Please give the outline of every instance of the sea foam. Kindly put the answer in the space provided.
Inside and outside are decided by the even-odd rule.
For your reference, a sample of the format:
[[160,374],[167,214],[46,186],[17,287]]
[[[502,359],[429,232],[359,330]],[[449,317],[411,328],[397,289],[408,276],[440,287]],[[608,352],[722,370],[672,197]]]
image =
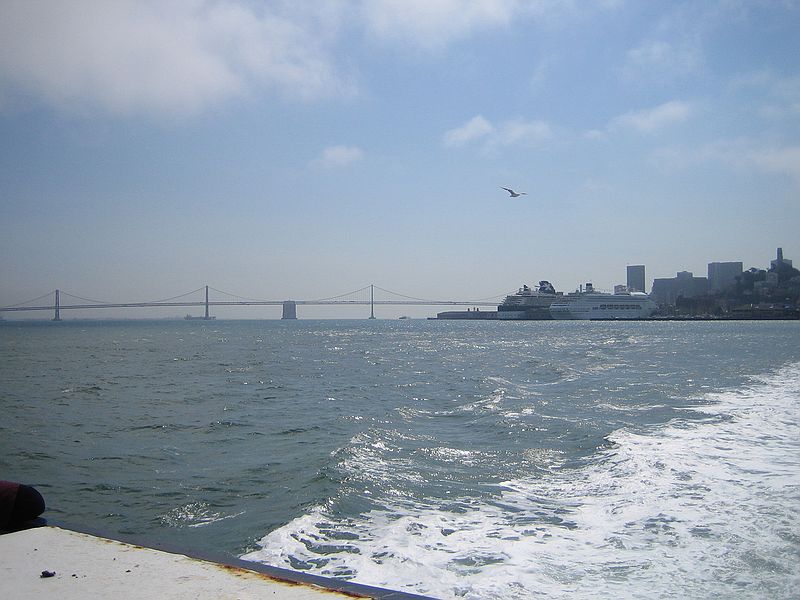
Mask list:
[[[582,464],[503,482],[490,498],[454,498],[448,509],[439,502],[388,502],[357,517],[340,517],[328,507],[318,507],[262,538],[259,549],[242,558],[442,598],[605,597],[791,598],[800,587],[800,428],[800,364],[792,364],[738,389],[708,394],[692,404],[701,418],[679,418],[658,426],[619,429],[609,436],[609,447],[600,450]],[[383,471],[388,465],[374,464],[374,470]]]

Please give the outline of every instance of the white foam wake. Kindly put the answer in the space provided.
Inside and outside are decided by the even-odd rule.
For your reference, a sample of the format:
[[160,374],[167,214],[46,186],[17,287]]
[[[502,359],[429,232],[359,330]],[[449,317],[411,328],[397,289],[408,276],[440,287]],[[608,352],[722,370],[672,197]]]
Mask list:
[[494,501],[463,500],[459,512],[448,512],[437,506],[392,506],[349,519],[335,518],[320,507],[262,538],[260,549],[242,558],[283,566],[308,568],[319,574],[351,578],[359,582],[446,598],[585,597],[684,597],[791,598],[800,587],[800,430],[800,364],[791,365],[740,390],[709,395],[700,420],[682,419],[642,432],[619,430],[610,437],[614,447],[598,454],[585,466],[539,477],[505,482]]

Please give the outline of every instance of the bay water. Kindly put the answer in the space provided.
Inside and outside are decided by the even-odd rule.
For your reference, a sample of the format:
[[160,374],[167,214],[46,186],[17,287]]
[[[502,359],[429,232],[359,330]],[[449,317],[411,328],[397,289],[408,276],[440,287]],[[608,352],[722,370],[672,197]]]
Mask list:
[[613,595],[636,598],[794,598],[800,589],[800,322],[506,322],[401,320],[237,321],[130,321],[0,322],[0,477],[35,485],[47,499],[47,519],[202,552],[211,552],[441,598],[606,598]]

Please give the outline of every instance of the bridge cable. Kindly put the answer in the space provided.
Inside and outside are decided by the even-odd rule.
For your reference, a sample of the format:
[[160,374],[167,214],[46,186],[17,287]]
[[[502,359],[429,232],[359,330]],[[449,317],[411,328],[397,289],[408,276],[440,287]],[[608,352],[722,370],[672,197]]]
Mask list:
[[172,297],[160,300],[156,300],[148,302],[153,304],[164,303],[179,299],[196,293],[204,290],[204,287],[201,287],[189,292]]
[[99,304],[111,304],[110,302],[93,299],[90,299],[75,295],[65,291],[61,290],[60,292],[62,296],[66,296],[87,302],[91,302]]
[[232,293],[217,289],[209,285],[209,290],[213,290],[215,292],[237,299],[245,301],[256,302],[270,302],[270,300],[251,298]]
[[424,302],[430,302],[430,299],[420,298],[398,293],[381,287],[376,285],[375,288],[381,291],[400,297],[412,300]]
[[[342,294],[337,295],[326,298],[322,298],[313,300],[312,302],[322,302],[326,301],[335,300],[347,296],[358,294],[359,292],[363,292],[370,289],[370,285],[368,285],[356,290]],[[376,288],[379,286],[375,286]]]
[[54,292],[48,292],[48,293],[36,298],[29,300],[24,301],[20,303],[9,305],[2,308],[12,308],[21,306],[25,304],[36,302],[49,296],[53,295]]
[[501,298],[505,298],[506,296],[515,294],[517,292],[511,291],[513,292],[509,292],[492,296],[486,298],[471,300],[466,301],[468,302],[480,302],[499,299]]
[[[198,289],[182,294],[173,297],[160,300],[154,300],[141,303],[145,304],[156,304],[168,302],[191,295],[203,290],[205,288],[198,288]],[[61,294],[69,297],[88,302],[91,302],[99,304],[115,304],[112,302],[85,298],[62,290]]]
[[[414,297],[402,294],[389,290],[383,288],[376,285],[375,284],[375,288],[384,292],[400,297],[412,300],[423,302],[433,302],[433,300]],[[467,300],[464,302],[480,302],[492,300],[504,297],[510,294],[501,294],[481,299],[477,299]]]

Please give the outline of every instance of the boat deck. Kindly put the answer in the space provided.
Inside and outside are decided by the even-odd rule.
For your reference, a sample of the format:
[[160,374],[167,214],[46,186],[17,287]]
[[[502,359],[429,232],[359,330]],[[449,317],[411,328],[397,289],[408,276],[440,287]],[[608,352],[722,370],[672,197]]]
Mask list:
[[228,564],[200,559],[51,526],[45,526],[0,535],[0,598],[27,599],[57,598],[61,600],[82,600],[88,598],[113,598],[121,600],[137,598],[155,598],[170,600],[205,598],[238,600],[261,599],[311,600],[345,598],[374,598],[384,600],[410,600],[421,596],[366,586],[235,560]]

